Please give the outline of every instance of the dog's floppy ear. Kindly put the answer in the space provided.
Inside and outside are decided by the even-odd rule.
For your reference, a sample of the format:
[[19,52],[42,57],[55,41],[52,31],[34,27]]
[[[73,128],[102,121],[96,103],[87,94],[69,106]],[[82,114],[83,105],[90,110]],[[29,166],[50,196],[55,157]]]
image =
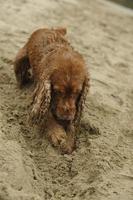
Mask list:
[[50,80],[48,79],[44,79],[46,80],[40,81],[38,82],[34,91],[33,97],[32,106],[30,113],[30,120],[33,124],[37,124],[43,122],[47,117],[48,112],[49,110],[51,98],[51,87]]
[[[51,75],[56,67],[52,65],[53,59],[52,61],[51,56],[47,57],[45,57],[41,60],[40,65],[40,69],[42,69],[42,65],[44,69],[42,75],[41,73],[41,77],[37,81],[35,89],[33,95],[32,105],[29,117],[29,121],[33,123],[31,124],[39,124],[42,122],[46,121],[47,117],[48,119],[49,108],[50,110],[51,96]],[[45,69],[44,67],[45,65]]]
[[89,91],[90,84],[90,80],[89,73],[86,73],[86,75],[85,79],[83,83],[82,90],[77,103],[77,110],[74,122],[77,127],[80,123],[81,118],[82,114],[86,99],[87,95]]

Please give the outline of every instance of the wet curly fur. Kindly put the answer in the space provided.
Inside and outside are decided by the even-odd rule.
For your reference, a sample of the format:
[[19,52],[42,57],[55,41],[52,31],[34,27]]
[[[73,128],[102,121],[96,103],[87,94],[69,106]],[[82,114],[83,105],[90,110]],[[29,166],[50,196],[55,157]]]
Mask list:
[[34,80],[35,88],[33,95],[32,107],[30,113],[30,119],[33,124],[45,124],[47,128],[47,133],[48,137],[53,145],[61,148],[62,152],[67,153],[71,153],[75,147],[75,139],[76,135],[75,127],[79,125],[83,108],[88,91],[89,87],[89,76],[83,57],[76,51],[70,46],[69,42],[65,39],[66,29],[64,28],[59,28],[55,29],[40,29],[34,32],[30,37],[27,43],[19,51],[15,59],[14,65],[14,69],[16,77],[19,87],[23,86],[31,80],[30,67],[32,70],[32,79]]

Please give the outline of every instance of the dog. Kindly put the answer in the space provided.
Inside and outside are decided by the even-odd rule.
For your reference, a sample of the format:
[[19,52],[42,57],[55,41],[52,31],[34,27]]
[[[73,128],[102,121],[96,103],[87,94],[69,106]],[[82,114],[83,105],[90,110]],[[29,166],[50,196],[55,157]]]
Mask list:
[[29,117],[33,124],[41,125],[45,124],[47,128],[47,135],[52,144],[60,148],[62,152],[70,154],[75,149],[76,143],[76,128],[80,123],[81,116],[89,88],[90,78],[87,67],[82,55],[76,51],[74,49],[70,44],[65,37],[66,33],[67,32],[65,28],[59,28],[51,29],[43,28],[39,29],[32,33],[26,44],[21,48],[16,56],[14,63],[14,70],[16,77],[17,82],[20,88],[21,88],[31,80],[30,68],[32,71],[32,78],[34,81],[34,88],[33,96],[32,105]]

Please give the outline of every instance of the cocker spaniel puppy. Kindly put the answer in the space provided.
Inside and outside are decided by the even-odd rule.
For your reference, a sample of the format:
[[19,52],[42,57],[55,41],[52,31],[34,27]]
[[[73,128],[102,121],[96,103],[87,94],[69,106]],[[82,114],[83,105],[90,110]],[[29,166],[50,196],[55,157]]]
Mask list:
[[64,28],[58,28],[56,29],[40,29],[36,31],[32,34],[27,42],[22,49],[20,49],[15,59],[14,65],[14,69],[17,81],[20,87],[21,87],[31,80],[29,70],[31,67],[32,71],[32,75],[34,80],[35,88],[33,95],[32,107],[30,113],[30,118],[33,124],[37,124],[41,126],[45,123],[47,130],[47,134],[49,139],[54,146],[58,146],[65,153],[70,153],[74,150],[75,146],[76,131],[75,128],[79,125],[84,103],[89,87],[89,77],[86,65],[84,60],[82,56],[70,46],[69,42],[65,39],[66,29]]

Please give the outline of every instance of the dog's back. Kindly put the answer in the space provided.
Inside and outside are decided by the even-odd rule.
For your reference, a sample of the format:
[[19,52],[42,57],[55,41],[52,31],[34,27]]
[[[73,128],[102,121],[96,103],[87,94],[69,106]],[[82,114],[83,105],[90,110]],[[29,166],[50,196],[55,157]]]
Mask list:
[[49,49],[50,49],[49,46],[50,46],[54,43],[56,48],[56,44],[64,44],[68,43],[64,37],[65,33],[66,35],[66,30],[62,28],[60,29],[47,29],[43,28],[45,29],[40,29],[34,32],[29,39],[28,43],[27,44],[27,50],[30,63],[32,68],[37,67],[43,57],[43,56],[47,54]]
[[32,71],[34,80],[39,80],[40,76],[43,71],[43,67],[47,66],[42,64],[40,68],[40,62],[43,60],[45,64],[45,61],[48,62],[49,54],[54,51],[58,49],[60,45],[65,46],[69,46],[69,44],[65,38],[64,35],[66,35],[66,29],[64,28],[49,29],[43,28],[44,29],[39,29],[32,33],[32,34],[26,44],[19,50],[14,61],[14,69],[16,77],[19,87],[21,87],[31,80],[31,76],[28,69],[32,68]]

